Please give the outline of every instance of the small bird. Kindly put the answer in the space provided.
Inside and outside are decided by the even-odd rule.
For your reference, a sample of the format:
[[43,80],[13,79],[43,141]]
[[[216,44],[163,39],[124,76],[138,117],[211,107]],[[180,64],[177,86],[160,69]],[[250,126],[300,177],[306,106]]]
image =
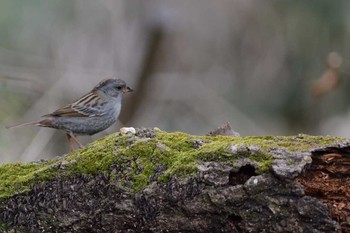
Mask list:
[[56,110],[50,114],[44,115],[37,120],[16,125],[8,127],[6,128],[15,128],[30,125],[53,128],[63,130],[66,132],[71,152],[74,150],[72,139],[78,144],[79,148],[83,147],[76,137],[75,135],[92,135],[106,129],[116,122],[116,121],[121,109],[122,94],[134,91],[126,85],[125,81],[118,79],[107,79],[102,81],[96,86],[91,91],[74,102]]

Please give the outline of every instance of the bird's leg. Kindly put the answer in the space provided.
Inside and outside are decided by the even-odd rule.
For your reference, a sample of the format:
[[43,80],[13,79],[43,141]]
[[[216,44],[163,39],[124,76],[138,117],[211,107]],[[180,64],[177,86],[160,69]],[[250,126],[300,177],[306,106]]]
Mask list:
[[72,132],[67,132],[67,135],[68,133],[70,137],[78,144],[79,148],[83,148],[83,146]]
[[71,153],[72,152],[74,151],[74,147],[73,143],[71,139],[73,138],[71,136],[68,132],[67,134],[67,138]]

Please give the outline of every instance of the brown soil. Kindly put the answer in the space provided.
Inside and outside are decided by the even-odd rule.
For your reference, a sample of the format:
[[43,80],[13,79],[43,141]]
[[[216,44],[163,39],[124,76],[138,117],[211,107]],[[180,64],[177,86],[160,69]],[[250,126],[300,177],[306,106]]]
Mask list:
[[329,207],[332,218],[340,224],[341,228],[338,232],[341,233],[350,232],[350,148],[340,149],[327,148],[327,150],[319,151],[314,152],[312,156],[313,161],[309,167],[307,167],[303,174],[297,178],[297,182],[304,185],[306,194],[316,198]]

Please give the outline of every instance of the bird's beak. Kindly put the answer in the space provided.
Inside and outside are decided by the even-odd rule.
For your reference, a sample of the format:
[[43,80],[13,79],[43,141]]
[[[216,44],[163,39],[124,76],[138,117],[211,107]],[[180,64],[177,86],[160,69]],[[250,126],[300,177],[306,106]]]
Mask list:
[[123,93],[132,92],[133,90],[133,89],[127,86],[123,88],[122,91]]

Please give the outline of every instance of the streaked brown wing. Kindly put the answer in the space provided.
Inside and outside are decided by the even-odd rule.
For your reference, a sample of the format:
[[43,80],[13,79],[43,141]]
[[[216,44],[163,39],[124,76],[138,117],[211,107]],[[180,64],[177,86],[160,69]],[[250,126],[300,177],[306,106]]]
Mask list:
[[90,92],[73,103],[65,106],[57,110],[50,114],[48,115],[63,117],[87,117],[98,116],[103,115],[103,112],[101,108],[101,105],[104,101],[94,92]]
[[82,112],[76,111],[76,110],[72,108],[72,105],[68,105],[63,107],[59,109],[48,115],[50,115],[60,117],[87,117],[90,115],[85,114]]

